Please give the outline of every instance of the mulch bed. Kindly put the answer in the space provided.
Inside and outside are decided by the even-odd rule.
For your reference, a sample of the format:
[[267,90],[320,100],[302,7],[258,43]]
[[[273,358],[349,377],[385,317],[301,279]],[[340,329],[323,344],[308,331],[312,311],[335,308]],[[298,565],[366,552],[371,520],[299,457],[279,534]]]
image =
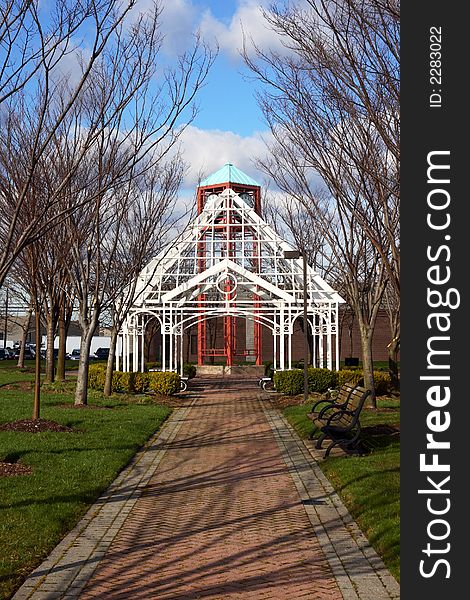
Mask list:
[[75,430],[67,426],[56,423],[58,422],[42,419],[28,419],[26,420],[20,420],[0,425],[0,431],[15,431],[31,433],[37,433],[46,431],[61,432],[66,432],[70,433],[75,431]]
[[4,462],[0,461],[0,477],[6,477],[22,475],[28,475],[32,473],[31,467],[24,465],[20,463],[14,463]]
[[3,390],[14,390],[29,391],[33,388],[33,383],[28,381],[22,381],[18,382],[15,382],[7,384],[0,386]]
[[[301,405],[303,404],[303,395],[289,396],[280,396],[277,394],[272,394],[270,400],[274,407],[281,410],[290,406]],[[310,393],[309,396],[311,400],[316,401],[324,398],[323,394]]]

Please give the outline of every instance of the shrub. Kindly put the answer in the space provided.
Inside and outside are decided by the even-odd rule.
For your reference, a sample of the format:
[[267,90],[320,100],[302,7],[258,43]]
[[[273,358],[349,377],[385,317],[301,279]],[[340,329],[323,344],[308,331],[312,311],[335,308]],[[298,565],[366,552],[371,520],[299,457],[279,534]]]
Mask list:
[[129,372],[113,371],[112,388],[113,391],[122,392],[134,393],[135,389],[134,385],[136,373]]
[[134,383],[134,393],[143,393],[149,390],[150,386],[150,373],[143,372],[138,372],[133,375],[135,375],[133,385]]
[[337,372],[337,384],[339,388],[346,383],[352,383],[356,385],[363,382],[363,377],[362,370],[343,369]]
[[337,372],[322,368],[308,368],[308,386],[310,392],[324,393],[330,388],[336,387],[338,379]]
[[276,390],[287,395],[296,395],[302,393],[303,389],[303,370],[285,370],[283,371],[277,371],[274,375],[273,379]]
[[103,391],[105,383],[106,373],[106,364],[95,364],[89,366],[89,371],[88,386],[92,389],[100,390]]
[[[163,395],[171,395],[177,393],[180,389],[180,377],[177,373],[171,372],[131,372],[113,371],[112,392],[136,393],[143,393],[150,390]],[[106,370],[106,365],[90,365],[89,372],[89,387],[95,389],[103,391],[105,382]]]
[[[362,370],[342,370],[338,372],[338,387],[346,383],[352,383],[355,385],[364,385],[363,372]],[[373,371],[375,385],[376,395],[385,395],[390,392],[391,384],[391,379],[389,374],[382,371],[375,370]]]
[[377,395],[385,395],[389,393],[391,388],[391,378],[389,373],[381,371],[374,371],[374,377],[376,392]]
[[177,373],[171,372],[151,372],[149,375],[149,386],[151,390],[163,395],[171,395],[177,393],[180,389],[180,377]]
[[194,378],[196,375],[196,366],[191,363],[187,363],[183,365],[183,375],[189,378],[190,379]]
[[[277,391],[287,395],[297,395],[302,393],[304,388],[304,374],[303,369],[293,369],[291,370],[279,371],[274,374],[274,384]],[[337,385],[337,372],[322,368],[308,368],[308,382],[309,392],[315,392],[322,393],[327,391],[328,389]]]

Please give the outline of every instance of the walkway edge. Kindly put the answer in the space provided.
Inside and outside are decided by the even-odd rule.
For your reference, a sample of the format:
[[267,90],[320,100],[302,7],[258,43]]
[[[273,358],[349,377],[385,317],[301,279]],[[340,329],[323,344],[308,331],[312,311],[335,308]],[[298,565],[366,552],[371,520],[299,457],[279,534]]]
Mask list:
[[290,472],[323,551],[328,561],[345,600],[376,600],[389,598],[395,600],[400,597],[400,588],[398,583],[388,570],[352,517],[329,481],[320,469],[314,450],[304,443],[279,410],[266,407],[265,399],[260,395],[261,404]]
[[196,399],[195,397],[189,406],[175,410],[159,429],[134,456],[129,463],[105,491],[100,496],[77,524],[52,551],[42,564],[33,571],[11,599],[13,600],[50,600],[58,598],[77,598],[120,529],[138,498],[158,467],[166,451],[166,445],[174,439]]

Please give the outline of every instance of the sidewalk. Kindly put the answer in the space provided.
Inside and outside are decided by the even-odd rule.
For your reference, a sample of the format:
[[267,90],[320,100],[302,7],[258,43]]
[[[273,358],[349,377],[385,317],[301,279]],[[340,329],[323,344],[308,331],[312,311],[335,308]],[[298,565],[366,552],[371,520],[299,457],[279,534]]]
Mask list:
[[253,381],[228,380],[196,381],[192,388],[195,397],[192,405],[176,410],[160,432],[147,445],[73,530],[27,580],[13,598],[51,600],[58,598],[161,599],[169,600],[205,598],[216,599],[344,599],[379,600],[399,597],[399,587],[358,529],[305,446],[269,402],[269,394],[261,393]]

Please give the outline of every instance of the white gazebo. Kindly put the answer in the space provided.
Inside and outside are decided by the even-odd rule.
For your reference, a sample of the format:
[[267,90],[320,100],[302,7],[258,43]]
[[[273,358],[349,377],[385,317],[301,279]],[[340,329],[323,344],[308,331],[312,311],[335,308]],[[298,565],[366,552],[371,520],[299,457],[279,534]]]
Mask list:
[[255,181],[230,163],[200,183],[198,190],[198,215],[182,234],[170,244],[144,268],[139,277],[137,299],[127,316],[120,333],[116,356],[116,369],[127,371],[145,370],[144,339],[146,328],[150,320],[157,320],[162,338],[162,370],[182,371],[184,331],[196,324],[198,329],[198,363],[203,364],[205,357],[215,353],[215,349],[208,347],[206,325],[208,320],[218,318],[224,321],[224,347],[219,352],[226,357],[227,365],[234,364],[234,330],[236,318],[247,320],[245,355],[251,355],[256,364],[262,364],[261,327],[267,327],[272,334],[273,365],[275,369],[287,369],[292,367],[292,338],[296,319],[303,316],[305,292],[307,297],[308,325],[313,336],[313,366],[339,369],[338,305],[345,301],[311,267],[307,265],[307,285],[304,291],[302,259],[287,260],[284,253],[295,249],[281,238],[260,216],[260,187]]

